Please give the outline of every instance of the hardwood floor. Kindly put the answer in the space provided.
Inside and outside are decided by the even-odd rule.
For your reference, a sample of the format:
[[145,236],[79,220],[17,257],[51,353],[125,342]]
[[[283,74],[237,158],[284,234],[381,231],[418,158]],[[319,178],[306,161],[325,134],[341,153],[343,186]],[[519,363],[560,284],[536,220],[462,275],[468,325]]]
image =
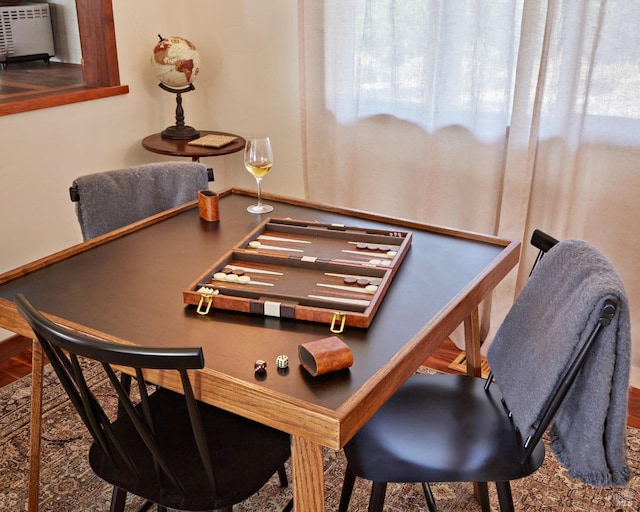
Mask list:
[[0,362],[0,388],[31,373],[31,350],[28,349],[7,360]]
[[[5,347],[0,351],[0,355],[5,354],[5,360],[0,360],[0,387],[4,386],[27,375],[31,372],[31,350],[23,348],[30,345],[31,341],[19,336],[16,336],[0,344],[0,347]],[[437,370],[453,373],[458,370],[449,367],[462,352],[448,339],[436,352],[425,361],[425,365]],[[628,425],[640,429],[640,388],[630,388],[629,395],[629,406]],[[15,355],[11,358],[7,355],[11,353],[12,348]]]
[[0,104],[17,98],[28,99],[57,90],[66,89],[70,87],[82,86],[84,82],[81,66],[76,64],[67,64],[55,62],[47,63],[40,61],[10,62],[5,69],[0,69]]

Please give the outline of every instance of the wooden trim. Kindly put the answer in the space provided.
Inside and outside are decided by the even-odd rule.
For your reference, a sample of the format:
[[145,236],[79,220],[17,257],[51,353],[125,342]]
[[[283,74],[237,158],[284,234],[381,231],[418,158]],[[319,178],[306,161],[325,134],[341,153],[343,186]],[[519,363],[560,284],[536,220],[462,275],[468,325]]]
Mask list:
[[[446,235],[455,236],[459,238],[479,241],[505,247],[509,246],[512,241],[487,234],[447,227],[388,215],[372,213],[372,212],[307,200],[263,192],[262,198],[282,202],[292,205],[306,207],[339,214],[402,226]],[[225,195],[229,193],[246,196],[257,197],[256,190],[233,187],[224,191]]]
[[129,93],[129,87],[125,85],[118,85],[111,87],[77,87],[43,93],[32,93],[26,99],[23,95],[19,100],[9,100],[5,101],[0,104],[0,116],[8,115],[58,106],[125,94]]
[[76,5],[83,59],[83,73],[85,85],[95,87],[109,87],[119,85],[119,74],[112,4],[112,0],[76,0]]

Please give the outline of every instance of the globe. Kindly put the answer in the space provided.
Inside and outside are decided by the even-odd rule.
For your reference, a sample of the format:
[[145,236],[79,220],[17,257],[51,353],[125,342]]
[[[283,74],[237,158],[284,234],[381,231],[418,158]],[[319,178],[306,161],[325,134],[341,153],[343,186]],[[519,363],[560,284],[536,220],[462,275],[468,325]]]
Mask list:
[[174,36],[165,38],[159,36],[160,40],[156,45],[153,51],[152,62],[156,76],[161,83],[173,89],[182,89],[188,87],[197,76],[200,69],[200,56],[194,45],[186,39]]

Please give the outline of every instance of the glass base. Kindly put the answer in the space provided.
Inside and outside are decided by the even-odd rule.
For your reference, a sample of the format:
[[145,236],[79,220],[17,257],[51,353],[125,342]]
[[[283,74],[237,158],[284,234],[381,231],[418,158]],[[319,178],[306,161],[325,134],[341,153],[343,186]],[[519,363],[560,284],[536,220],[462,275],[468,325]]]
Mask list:
[[273,206],[264,204],[260,205],[256,204],[248,207],[247,206],[247,211],[251,213],[258,214],[268,213],[274,210]]

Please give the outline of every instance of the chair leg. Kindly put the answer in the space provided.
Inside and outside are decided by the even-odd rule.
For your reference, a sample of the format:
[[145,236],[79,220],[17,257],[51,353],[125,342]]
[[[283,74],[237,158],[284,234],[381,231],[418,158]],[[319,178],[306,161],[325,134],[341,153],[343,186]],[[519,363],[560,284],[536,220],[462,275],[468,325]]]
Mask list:
[[422,485],[429,512],[437,512],[437,508],[433,494],[431,489],[429,483],[425,482],[422,482]]
[[280,482],[280,486],[284,488],[288,486],[288,480],[284,464],[278,469],[278,473]]
[[127,494],[124,490],[114,485],[112,492],[112,497],[111,501],[110,512],[124,512]]
[[490,512],[491,509],[490,504],[488,486],[487,482],[476,482],[477,496],[482,512]]
[[292,497],[287,504],[283,509],[282,512],[291,512],[293,509],[294,501]]
[[[147,500],[138,511],[139,512],[145,512],[151,509],[154,505],[153,501]],[[156,511],[159,512],[166,512],[166,507],[163,508],[161,505],[156,505]]]
[[347,465],[341,495],[338,512],[347,512],[355,481],[356,476],[351,470],[348,464]]
[[[131,393],[130,392],[131,384],[132,377],[130,375],[122,373],[121,376],[121,383],[127,394]],[[117,413],[117,417],[120,418],[126,415],[126,413],[122,405],[119,400]]]
[[499,501],[500,511],[503,512],[514,512],[514,507],[510,485],[510,481],[504,481],[500,482],[496,482],[496,487]]
[[370,500],[368,510],[368,512],[382,512],[386,493],[387,482],[373,482]]

